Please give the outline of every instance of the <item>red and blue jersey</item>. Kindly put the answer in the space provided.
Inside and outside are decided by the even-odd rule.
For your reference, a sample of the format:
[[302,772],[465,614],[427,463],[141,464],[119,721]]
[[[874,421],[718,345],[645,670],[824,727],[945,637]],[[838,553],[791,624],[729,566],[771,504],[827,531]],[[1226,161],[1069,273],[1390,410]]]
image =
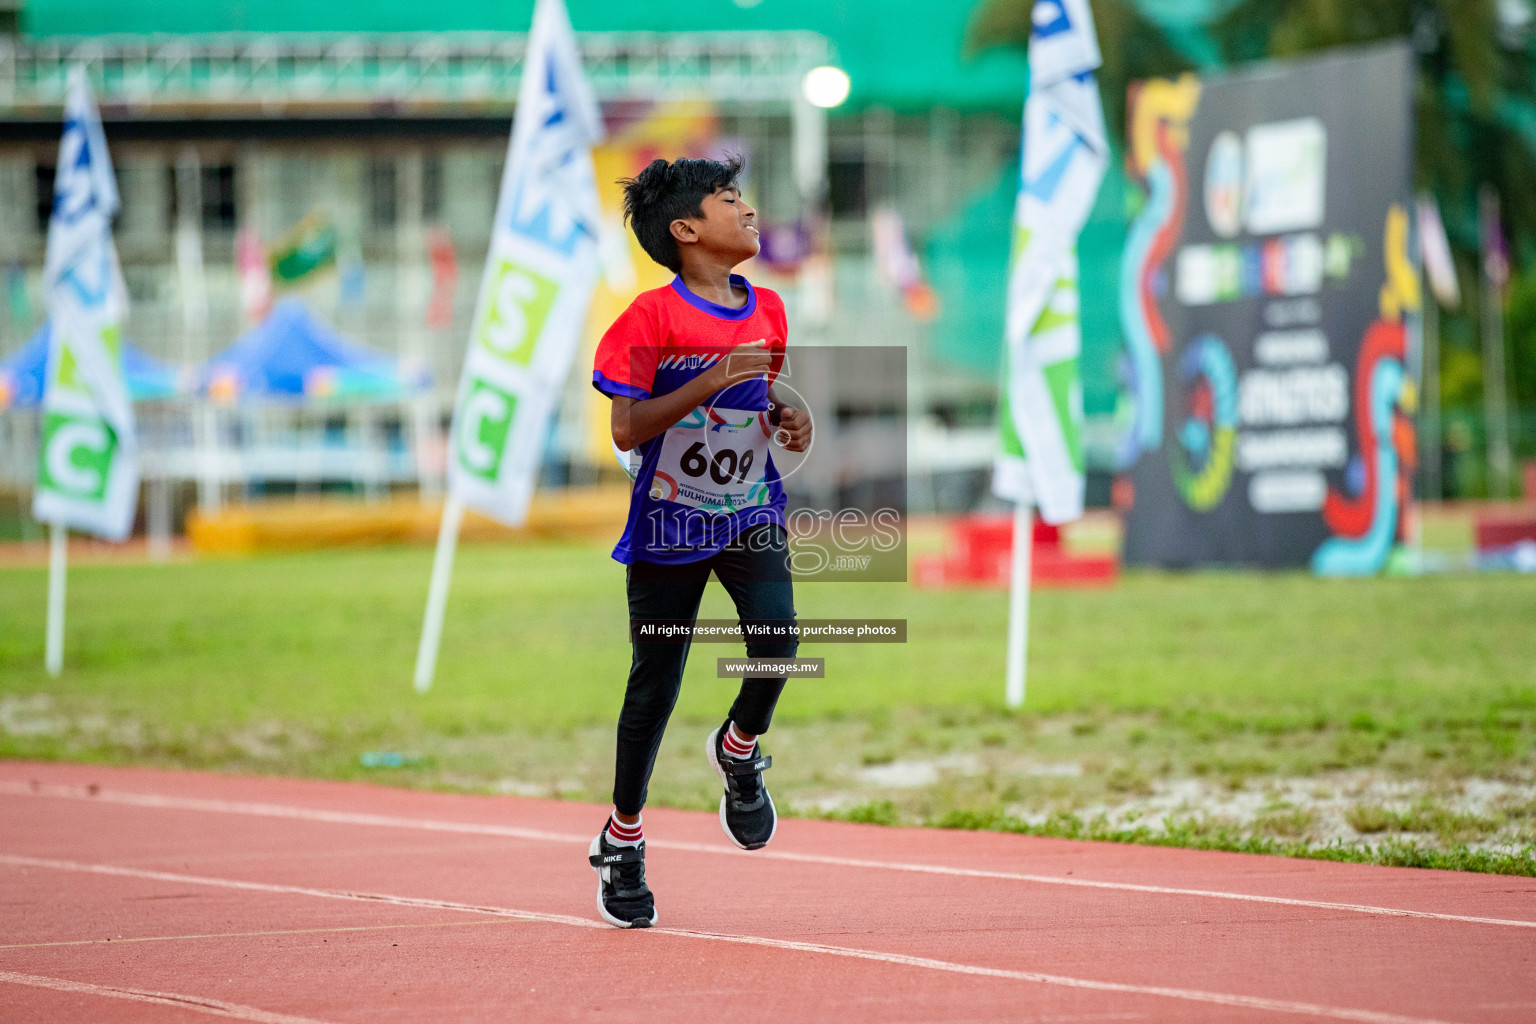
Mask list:
[[763,339],[772,358],[770,373],[716,391],[675,425],[629,452],[634,485],[626,527],[612,557],[629,565],[638,560],[669,564],[697,561],[714,554],[749,527],[761,523],[784,523],[785,495],[771,456],[768,389],[782,367],[788,328],[782,299],[773,291],[754,289],[741,275],[731,275],[732,284],[747,290],[747,303],[741,308],[724,307],[693,294],[678,277],[668,286],[641,293],[603,335],[596,352],[592,383],[602,394],[644,400],[672,392],[708,370],[739,345]]

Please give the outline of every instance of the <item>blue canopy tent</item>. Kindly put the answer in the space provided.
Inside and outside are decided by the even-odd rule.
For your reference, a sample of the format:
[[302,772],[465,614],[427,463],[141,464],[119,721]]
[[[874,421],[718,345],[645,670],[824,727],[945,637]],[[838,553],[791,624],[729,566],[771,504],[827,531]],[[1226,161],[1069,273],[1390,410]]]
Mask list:
[[289,401],[355,399],[379,401],[397,400],[426,389],[432,383],[429,371],[407,369],[400,360],[370,350],[351,341],[320,322],[298,299],[289,297],[279,301],[263,321],[209,360],[199,371],[198,388],[226,405],[248,400]]
[[[0,409],[37,407],[41,402],[51,335],[50,325],[45,322],[26,345],[0,362]],[[145,353],[129,342],[124,341],[121,350],[123,369],[131,398],[137,402],[173,398],[181,392],[178,373],[175,368]]]

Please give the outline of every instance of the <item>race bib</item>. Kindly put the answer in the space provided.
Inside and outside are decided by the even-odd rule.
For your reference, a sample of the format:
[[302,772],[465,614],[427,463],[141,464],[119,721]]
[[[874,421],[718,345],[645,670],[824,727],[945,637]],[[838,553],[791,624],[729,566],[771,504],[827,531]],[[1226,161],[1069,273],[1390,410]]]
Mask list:
[[770,503],[767,475],[769,460],[769,439],[773,428],[768,424],[768,412],[699,406],[666,432],[649,493],[652,499],[670,501],[711,512],[727,513]]

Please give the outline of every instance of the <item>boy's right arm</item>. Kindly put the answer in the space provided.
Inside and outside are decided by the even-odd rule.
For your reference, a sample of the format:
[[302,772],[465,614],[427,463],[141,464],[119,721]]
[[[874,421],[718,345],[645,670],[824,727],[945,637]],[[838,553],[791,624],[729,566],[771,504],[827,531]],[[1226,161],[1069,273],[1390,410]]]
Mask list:
[[769,372],[771,360],[764,339],[737,346],[722,360],[675,391],[644,400],[621,396],[612,396],[611,431],[615,445],[622,451],[628,451],[659,435],[679,421],[712,394],[728,386]]

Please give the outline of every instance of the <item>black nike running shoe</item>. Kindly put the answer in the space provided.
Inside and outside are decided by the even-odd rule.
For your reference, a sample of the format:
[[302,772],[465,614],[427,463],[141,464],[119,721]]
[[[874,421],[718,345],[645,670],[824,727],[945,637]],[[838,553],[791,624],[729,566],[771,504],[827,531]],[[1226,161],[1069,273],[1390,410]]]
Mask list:
[[775,834],[777,821],[776,809],[762,778],[762,771],[771,766],[772,758],[761,754],[761,746],[754,741],[753,758],[740,760],[728,756],[724,753],[722,739],[730,723],[729,719],[709,735],[706,745],[706,752],[711,766],[721,779],[725,789],[720,806],[720,820],[724,831],[734,844],[741,849],[753,850],[765,847]]
[[635,847],[612,844],[606,839],[606,828],[592,842],[589,848],[589,862],[600,879],[596,903],[604,921],[621,928],[644,928],[653,926],[657,920],[653,894],[646,884],[644,874],[644,840]]

